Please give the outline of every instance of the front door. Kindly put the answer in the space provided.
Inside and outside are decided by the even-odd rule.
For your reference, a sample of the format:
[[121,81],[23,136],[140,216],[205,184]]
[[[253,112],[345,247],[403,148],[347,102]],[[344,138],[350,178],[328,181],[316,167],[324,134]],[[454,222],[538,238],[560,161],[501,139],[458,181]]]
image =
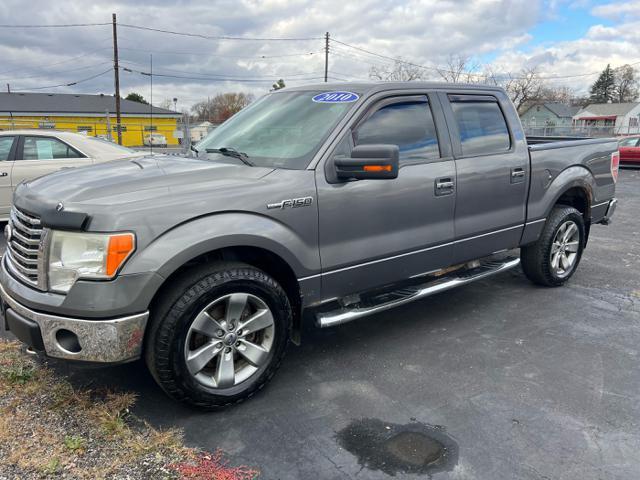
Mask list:
[[[435,105],[425,93],[420,95],[388,96],[370,101],[369,106],[349,130],[325,165],[316,169],[316,177],[319,213],[319,239],[322,268],[322,296],[327,299],[386,285],[449,265],[452,256],[453,220],[455,201],[455,167],[447,137],[438,136],[433,117],[443,120],[438,98],[434,97]],[[349,156],[353,146],[364,144],[394,144],[400,147],[399,175],[396,179],[378,180],[372,179],[342,182],[330,179],[334,157]]]
[[[441,94],[441,100],[445,108],[453,144],[457,174],[457,194],[455,220],[455,231],[454,262],[458,263],[483,257],[498,251],[518,246],[524,225],[530,172],[528,149],[519,122],[505,95],[495,91],[488,94]],[[512,131],[507,125],[517,126],[519,131]],[[505,112],[512,116],[507,123]]]
[[22,181],[33,179],[56,171],[65,168],[70,168],[91,165],[93,160],[57,138],[48,136],[21,136],[18,146],[15,160],[11,174],[11,183],[13,190]]

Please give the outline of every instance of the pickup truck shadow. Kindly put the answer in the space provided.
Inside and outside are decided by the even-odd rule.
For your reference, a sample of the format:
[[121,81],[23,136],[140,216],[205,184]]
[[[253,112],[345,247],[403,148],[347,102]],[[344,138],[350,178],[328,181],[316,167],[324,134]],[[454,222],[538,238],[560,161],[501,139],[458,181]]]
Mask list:
[[[493,278],[462,287],[338,327],[329,329],[307,328],[304,333],[303,344],[299,347],[291,345],[280,370],[269,385],[254,397],[240,405],[217,412],[205,412],[185,406],[168,398],[155,383],[142,361],[117,366],[101,367],[82,366],[54,360],[47,360],[49,366],[59,373],[66,376],[74,386],[92,389],[108,389],[116,391],[129,391],[137,394],[138,400],[133,410],[136,415],[148,421],[154,426],[166,428],[180,426],[184,420],[199,417],[223,416],[227,419],[235,417],[240,421],[245,410],[279,410],[286,411],[293,402],[299,402],[300,398],[291,398],[290,391],[311,391],[320,376],[339,379],[345,377],[345,367],[338,359],[346,353],[360,359],[385,349],[401,351],[410,345],[420,342],[428,349],[430,332],[447,329],[454,322],[468,322],[472,324],[476,320],[474,312],[484,304],[497,300],[510,292],[524,288],[533,288],[518,269]],[[356,377],[366,377],[371,371],[362,371]]]

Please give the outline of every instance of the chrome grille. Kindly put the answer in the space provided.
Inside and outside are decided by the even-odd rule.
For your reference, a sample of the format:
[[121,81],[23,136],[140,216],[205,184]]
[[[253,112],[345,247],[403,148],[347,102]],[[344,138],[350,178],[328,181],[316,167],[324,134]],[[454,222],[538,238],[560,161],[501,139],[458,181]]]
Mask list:
[[44,234],[40,219],[13,207],[10,214],[9,225],[10,232],[7,246],[6,259],[7,266],[11,273],[20,280],[39,289],[45,290],[44,280],[45,276],[41,267],[43,250],[41,246]]

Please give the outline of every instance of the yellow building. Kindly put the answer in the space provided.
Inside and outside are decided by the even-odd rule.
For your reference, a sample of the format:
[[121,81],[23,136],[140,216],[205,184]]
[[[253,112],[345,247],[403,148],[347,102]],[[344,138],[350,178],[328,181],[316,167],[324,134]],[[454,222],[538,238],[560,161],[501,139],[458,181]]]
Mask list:
[[[84,133],[91,136],[110,137],[117,141],[115,97],[106,95],[62,94],[40,93],[0,93],[0,130],[23,129],[27,128],[42,129],[52,129]],[[123,99],[121,99],[121,118],[122,144],[126,146],[143,146],[146,135],[159,134],[165,137],[168,146],[175,146],[179,143],[176,137],[178,127],[177,122],[182,114],[169,110]]]

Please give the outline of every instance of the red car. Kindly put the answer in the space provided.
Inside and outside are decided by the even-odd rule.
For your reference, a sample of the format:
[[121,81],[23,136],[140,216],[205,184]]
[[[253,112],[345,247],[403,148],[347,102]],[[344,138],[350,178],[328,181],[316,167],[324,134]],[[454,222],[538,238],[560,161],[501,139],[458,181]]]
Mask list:
[[620,163],[624,164],[629,164],[640,165],[640,135],[636,136],[629,136],[621,138],[619,141]]

